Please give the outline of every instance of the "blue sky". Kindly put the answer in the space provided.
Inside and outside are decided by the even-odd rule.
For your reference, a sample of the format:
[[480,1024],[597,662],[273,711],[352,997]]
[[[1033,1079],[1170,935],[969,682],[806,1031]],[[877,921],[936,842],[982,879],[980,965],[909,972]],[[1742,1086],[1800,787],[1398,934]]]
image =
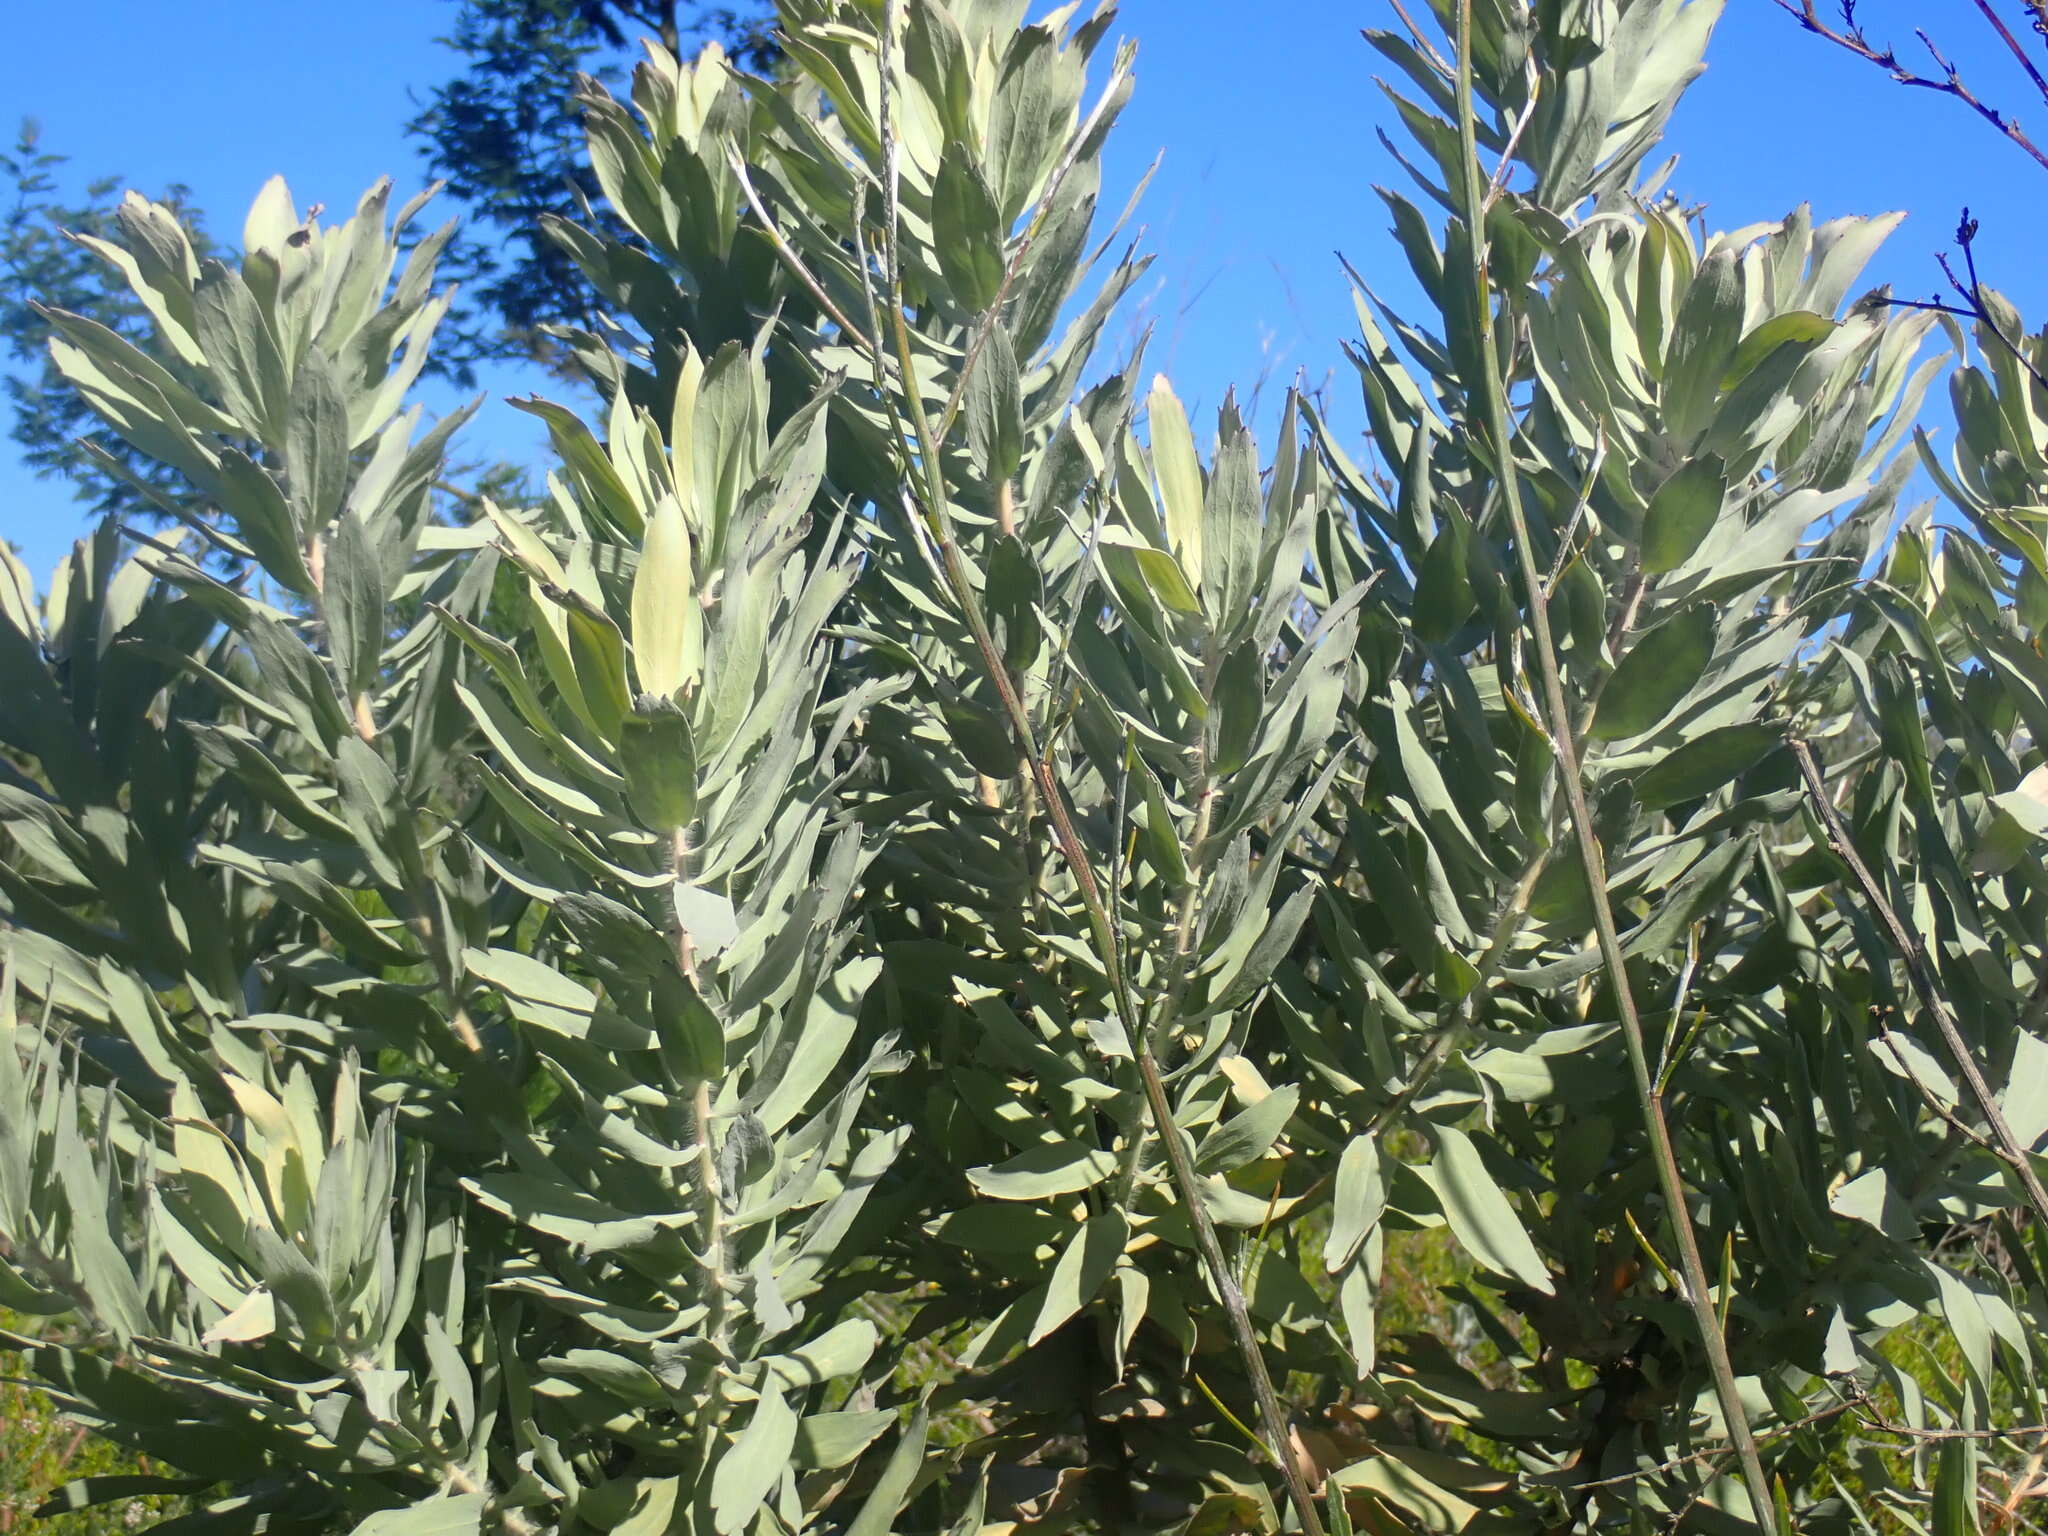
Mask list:
[[[1157,329],[1150,364],[1167,368],[1190,405],[1213,407],[1227,385],[1333,374],[1339,400],[1355,394],[1339,346],[1353,331],[1347,286],[1332,254],[1340,250],[1398,301],[1412,293],[1372,186],[1401,177],[1374,134],[1389,118],[1360,28],[1392,24],[1388,0],[1125,0],[1120,28],[1140,40],[1137,92],[1112,143],[1110,178],[1121,192],[1163,148],[1166,157],[1141,209],[1149,247],[1161,254],[1141,299]],[[117,173],[146,192],[182,180],[220,233],[232,234],[262,181],[282,171],[300,200],[344,209],[380,173],[411,191],[424,178],[403,128],[419,91],[448,74],[453,56],[435,42],[454,14],[454,0],[366,0],[298,6],[228,0],[192,5],[150,0],[74,0],[73,5],[17,7],[0,60],[0,129],[29,114],[42,121],[46,148],[71,155],[78,176]],[[1686,97],[1666,143],[1682,157],[1673,186],[1706,204],[1715,228],[1768,219],[1810,200],[1816,219],[1905,208],[1912,214],[1869,272],[1904,293],[1927,295],[1940,281],[1934,263],[1965,203],[1980,217],[1979,266],[2038,320],[2048,309],[2048,273],[2037,258],[2048,232],[2048,176],[1953,101],[1892,86],[1875,70],[1805,36],[1767,0],[1729,0],[1702,79]],[[1926,0],[1866,0],[1861,9],[1872,35],[1911,42],[1911,18],[1934,18],[1978,89],[2048,136],[2048,117],[2010,63],[1985,51],[1967,9]],[[39,575],[85,529],[64,485],[29,477],[0,442],[0,535],[20,543]],[[546,384],[511,372],[485,381],[494,396],[464,440],[476,454],[528,455],[535,444],[531,423],[496,398]]]

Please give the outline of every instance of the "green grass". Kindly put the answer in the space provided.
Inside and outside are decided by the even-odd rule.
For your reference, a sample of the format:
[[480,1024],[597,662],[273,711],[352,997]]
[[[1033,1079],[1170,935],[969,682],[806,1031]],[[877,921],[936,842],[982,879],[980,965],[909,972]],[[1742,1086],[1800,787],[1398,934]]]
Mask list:
[[[33,1533],[37,1536],[107,1536],[144,1529],[184,1511],[185,1500],[159,1494],[118,1501],[37,1520],[33,1512],[67,1482],[85,1476],[160,1472],[164,1470],[67,1420],[43,1393],[18,1383],[23,1364],[17,1352],[0,1350],[0,1390],[0,1536]],[[0,1326],[20,1332],[34,1331],[35,1322],[0,1310]]]

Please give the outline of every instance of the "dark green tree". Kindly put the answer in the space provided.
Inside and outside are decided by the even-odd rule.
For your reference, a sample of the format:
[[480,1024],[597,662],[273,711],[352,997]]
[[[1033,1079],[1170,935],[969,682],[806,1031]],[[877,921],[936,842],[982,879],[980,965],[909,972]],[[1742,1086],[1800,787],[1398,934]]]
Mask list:
[[589,325],[593,295],[572,260],[544,233],[543,215],[600,222],[613,239],[627,234],[612,215],[601,210],[574,93],[580,75],[618,83],[639,54],[636,38],[650,36],[675,55],[716,40],[745,68],[766,69],[774,59],[769,7],[764,3],[712,4],[702,0],[461,0],[454,27],[444,41],[464,60],[461,72],[429,93],[425,108],[411,124],[431,171],[464,206],[470,218],[448,261],[464,295],[448,322],[438,366],[467,383],[482,361],[548,358],[547,326]]
[[[179,365],[158,344],[151,318],[122,273],[92,242],[132,243],[143,204],[122,201],[120,176],[101,177],[82,188],[82,201],[67,199],[60,176],[68,157],[44,149],[36,120],[23,120],[14,144],[0,159],[7,203],[0,221],[0,382],[10,415],[9,435],[24,463],[40,475],[68,477],[95,514],[159,516],[152,494],[170,495],[172,478],[161,466],[103,434],[85,439],[98,420],[83,400],[63,383],[49,349],[50,329],[42,307],[71,311],[123,337],[175,372]],[[185,221],[199,255],[212,249],[182,186],[173,186],[156,199]]]

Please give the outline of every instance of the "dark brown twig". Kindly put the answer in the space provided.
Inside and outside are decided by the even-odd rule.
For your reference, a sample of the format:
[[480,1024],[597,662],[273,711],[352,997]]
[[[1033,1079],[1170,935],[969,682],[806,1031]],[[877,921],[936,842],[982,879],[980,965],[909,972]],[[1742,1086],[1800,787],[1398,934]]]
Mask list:
[[[1832,26],[1821,18],[1816,0],[1772,0],[1795,20],[1801,27],[1885,71],[1896,83],[1949,95],[1973,111],[2048,171],[2048,156],[2008,114],[1979,98],[1963,79],[1958,69],[1941,51],[1925,31],[1916,29],[1916,35],[1936,64],[1937,75],[1921,74],[1903,65],[1892,46],[1873,43],[1856,20],[1854,0],[1843,0],[1840,27]],[[1978,0],[1979,8],[1989,15],[1989,6]],[[2039,85],[2039,76],[2030,69],[2029,73]]]
[[1987,302],[1974,260],[1974,242],[1980,226],[1965,206],[1958,223],[1955,240],[1963,256],[1968,281],[1958,278],[1946,254],[1937,256],[1937,262],[1951,287],[1965,303],[1958,305],[1936,297],[1928,300],[1900,299],[1885,295],[1878,301],[1888,307],[1924,311],[1972,320],[1987,329],[2004,350],[2028,372],[2036,386],[2048,392],[2048,374],[2025,353],[2019,339],[2009,336]]

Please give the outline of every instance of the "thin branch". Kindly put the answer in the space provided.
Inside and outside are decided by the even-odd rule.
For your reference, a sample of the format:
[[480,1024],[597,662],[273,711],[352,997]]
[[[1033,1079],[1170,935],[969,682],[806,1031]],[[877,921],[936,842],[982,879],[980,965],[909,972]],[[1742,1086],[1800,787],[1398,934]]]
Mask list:
[[1938,989],[1925,951],[1900,920],[1880,885],[1853,844],[1827,789],[1809,744],[1796,737],[1789,742],[1805,781],[1808,797],[1832,851],[1846,865],[1862,895],[1900,955],[1924,1011],[1932,1018],[1954,1063],[1997,1144],[1989,1149],[2012,1169],[2044,1230],[2048,1232],[2048,1190],[2032,1167],[2028,1151],[2013,1132]]
[[2042,168],[2048,171],[2048,155],[2005,113],[1979,98],[1924,31],[1915,31],[1937,66],[1938,75],[1924,75],[1907,68],[1890,45],[1874,45],[1855,21],[1853,4],[1844,5],[1842,27],[1834,27],[1821,19],[1816,0],[1773,0],[1774,4],[1794,18],[1801,27],[1885,71],[1896,83],[1951,96],[1969,108],[2030,156]]
[[1709,1285],[1660,1092],[1651,1078],[1642,1025],[1608,896],[1605,862],[1581,773],[1574,721],[1563,687],[1542,580],[1521,500],[1506,388],[1494,339],[1494,298],[1487,264],[1483,185],[1474,108],[1473,0],[1457,0],[1457,110],[1464,218],[1474,246],[1471,273],[1479,327],[1480,393],[1484,416],[1482,439],[1493,453],[1502,498],[1511,526],[1552,736],[1603,961],[1621,1027],[1668,1224],[1679,1251],[1687,1301],[1712,1376],[1719,1405],[1741,1465],[1746,1496],[1760,1530],[1775,1530],[1778,1519],[1724,1337],[1709,1292]]
[[[1732,1453],[1733,1445],[1723,1442],[1638,1471],[1571,1485],[1574,1492],[1630,1484],[1676,1471],[1701,1462],[1718,1460]],[[1857,1408],[1867,1400],[1861,1393],[1759,1435],[1758,1444],[1776,1441]]]
[[743,160],[734,146],[727,145],[727,158],[748,203],[783,263],[805,287],[827,315],[848,337],[862,335],[861,331],[848,320],[783,236],[764,206],[749,177]]
[[1867,1426],[1880,1432],[1928,1442],[1963,1440],[1987,1441],[2048,1435],[2048,1423],[1980,1430],[1953,1428],[1928,1429],[1896,1423],[1887,1419],[1873,1409],[1858,1415]]
[[1987,0],[1973,0],[1984,19],[2012,55],[2044,101],[2048,103],[2048,82],[2029,54]]
[[2020,340],[2007,335],[1986,301],[1974,262],[1974,243],[1979,224],[1964,207],[1955,237],[1964,255],[1969,281],[1958,279],[1945,253],[1937,256],[1937,262],[1951,286],[1964,302],[1961,306],[1936,297],[1928,300],[1900,299],[1883,293],[1875,301],[1887,307],[1920,311],[1971,320],[1990,331],[2002,348],[2029,373],[2036,387],[2048,392],[2048,374],[2021,348]]

